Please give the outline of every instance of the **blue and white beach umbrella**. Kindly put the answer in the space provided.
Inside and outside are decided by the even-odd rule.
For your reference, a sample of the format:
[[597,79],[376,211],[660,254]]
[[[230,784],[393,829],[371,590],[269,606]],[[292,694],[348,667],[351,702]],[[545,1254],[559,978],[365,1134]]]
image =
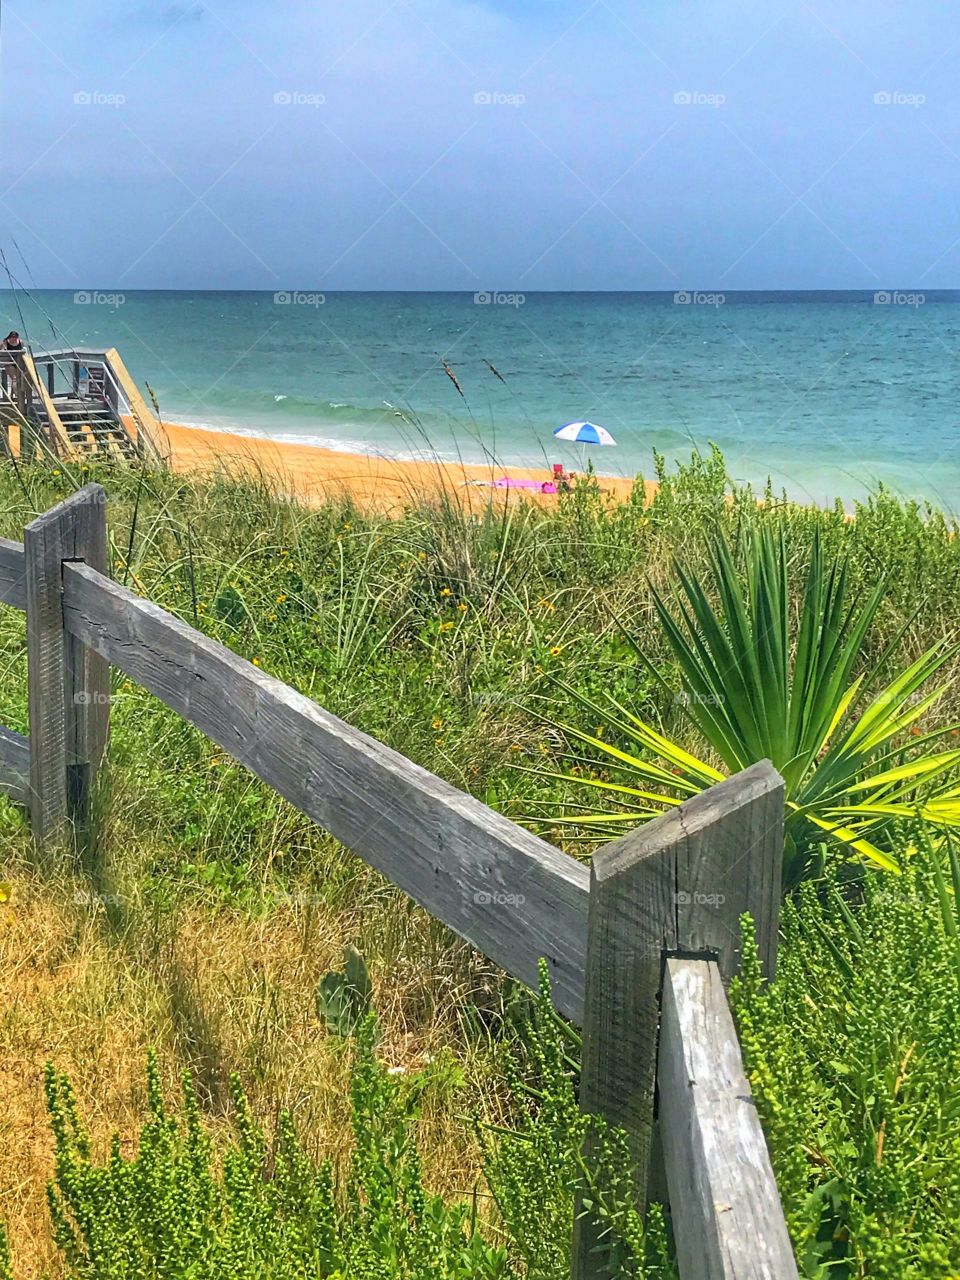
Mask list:
[[585,421],[579,421],[570,423],[556,429],[553,434],[556,438],[575,443],[587,445],[614,446],[616,442],[612,435],[604,427]]

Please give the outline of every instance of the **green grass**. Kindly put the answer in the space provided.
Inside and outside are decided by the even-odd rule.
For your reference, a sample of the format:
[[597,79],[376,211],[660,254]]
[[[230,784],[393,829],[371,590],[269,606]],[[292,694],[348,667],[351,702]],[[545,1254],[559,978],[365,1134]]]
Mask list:
[[[582,858],[591,846],[567,840],[547,806],[567,800],[577,779],[544,781],[537,771],[568,773],[568,742],[547,722],[584,722],[582,702],[610,693],[649,723],[716,764],[670,695],[681,675],[659,625],[650,584],[672,601],[675,556],[703,577],[715,532],[742,548],[746,529],[776,526],[791,562],[791,581],[802,583],[817,532],[826,555],[847,554],[850,592],[867,593],[883,571],[888,585],[857,663],[884,678],[959,631],[960,538],[943,517],[882,493],[857,508],[855,520],[731,489],[716,453],[668,475],[660,462],[657,498],[610,506],[587,484],[548,509],[517,504],[470,516],[452,495],[389,520],[336,502],[310,511],[282,501],[266,481],[197,479],[116,469],[0,472],[0,533],[19,539],[26,521],[93,477],[108,489],[113,575],[355,724],[517,820],[539,811],[543,834]],[[0,805],[0,845],[14,897],[0,926],[0,1057],[18,1063],[2,1125],[0,1196],[21,1275],[59,1274],[41,1194],[53,1157],[41,1138],[39,1069],[47,1057],[72,1080],[101,1166],[115,1127],[130,1144],[145,1107],[138,1065],[151,1044],[168,1093],[188,1068],[217,1160],[231,1147],[231,1073],[238,1072],[252,1112],[269,1129],[286,1108],[310,1159],[345,1174],[353,1139],[341,1104],[350,1063],[316,1014],[315,989],[352,945],[366,958],[381,1026],[381,1061],[429,1080],[416,1131],[426,1189],[456,1203],[493,1170],[495,1159],[465,1115],[507,1131],[524,1125],[522,1093],[508,1085],[501,1049],[510,1035],[503,980],[492,968],[152,697],[115,674],[111,745],[96,842],[75,864],[37,864],[20,816]],[[960,1266],[950,1225],[955,1062],[946,1032],[945,951],[931,898],[929,877],[911,873],[848,883],[843,913],[820,880],[787,907],[780,979],[771,991],[746,990],[740,1004],[749,1058],[806,1276],[831,1259],[839,1276],[938,1275]],[[0,610],[0,723],[26,730],[23,614]],[[899,1023],[917,1042],[907,1074],[922,1060],[932,1087],[901,1095],[902,1118],[885,1126],[880,1174],[869,1173],[879,1080],[893,1088],[909,1044],[891,1034]],[[956,684],[923,721],[931,730],[958,719]],[[833,1077],[822,1059],[831,1041],[838,1059],[868,1063],[856,1078]],[[637,636],[663,684],[637,662],[615,619]],[[503,1230],[504,1213],[481,1199],[482,1230]],[[832,1002],[822,1028],[807,1002],[822,986]],[[886,1163],[906,1190],[882,1189]]]

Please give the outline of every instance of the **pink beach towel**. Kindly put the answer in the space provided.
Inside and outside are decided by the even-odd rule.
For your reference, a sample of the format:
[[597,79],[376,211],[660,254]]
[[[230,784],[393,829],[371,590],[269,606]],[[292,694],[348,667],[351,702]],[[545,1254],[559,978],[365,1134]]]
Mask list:
[[492,482],[493,487],[513,489],[535,490],[547,494],[557,494],[557,487],[551,482],[541,482],[530,479],[521,479],[505,476]]

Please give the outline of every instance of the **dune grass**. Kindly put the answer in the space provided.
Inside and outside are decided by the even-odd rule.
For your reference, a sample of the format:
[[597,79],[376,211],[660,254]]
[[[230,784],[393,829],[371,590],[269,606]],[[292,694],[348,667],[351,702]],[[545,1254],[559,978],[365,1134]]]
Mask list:
[[[505,984],[491,964],[406,900],[156,700],[115,673],[110,752],[94,845],[71,863],[37,860],[18,812],[0,801],[0,873],[12,892],[0,909],[0,1065],[6,1087],[0,1147],[0,1202],[22,1278],[58,1273],[43,1195],[53,1152],[43,1113],[42,1066],[48,1058],[73,1081],[97,1151],[116,1129],[128,1151],[144,1114],[143,1061],[147,1046],[156,1046],[162,1079],[172,1091],[183,1067],[191,1070],[215,1143],[229,1131],[229,1074],[238,1071],[255,1114],[269,1120],[288,1107],[308,1150],[347,1160],[352,1136],[345,1108],[350,1056],[316,1016],[316,984],[354,945],[367,960],[382,1028],[381,1057],[394,1068],[427,1073],[420,1141],[426,1185],[447,1195],[470,1194],[483,1164],[468,1113],[507,1124],[513,1104],[501,1064]],[[0,474],[0,534],[19,538],[26,521],[93,477],[106,486],[113,575],[355,724],[517,820],[565,793],[528,771],[562,759],[565,745],[543,720],[579,716],[577,699],[610,690],[666,733],[703,752],[678,704],[635,661],[615,619],[626,620],[669,685],[676,680],[672,657],[658,630],[650,584],[670,594],[672,557],[703,566],[707,536],[719,528],[736,548],[744,528],[776,520],[795,563],[804,568],[816,529],[824,547],[849,550],[852,591],[865,591],[883,575],[888,586],[863,654],[869,665],[900,635],[889,661],[904,663],[957,631],[960,609],[960,541],[943,517],[880,493],[848,520],[842,510],[814,511],[731,488],[717,454],[669,473],[659,464],[660,490],[649,504],[639,483],[632,501],[612,506],[587,482],[550,509],[509,502],[469,513],[451,492],[390,518],[357,511],[346,499],[308,510],[285,501],[267,479],[182,477],[115,468],[26,468]],[[0,723],[26,730],[23,614],[0,609]],[[957,717],[960,703],[953,693],[929,714],[939,724]],[[590,854],[545,822],[542,831],[576,857]]]

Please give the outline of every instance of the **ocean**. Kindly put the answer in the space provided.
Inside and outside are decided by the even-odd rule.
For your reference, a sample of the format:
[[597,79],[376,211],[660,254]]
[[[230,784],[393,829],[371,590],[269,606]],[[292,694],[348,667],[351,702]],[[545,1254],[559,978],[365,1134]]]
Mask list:
[[[172,421],[391,457],[434,457],[537,466],[556,461],[613,475],[652,474],[655,449],[672,462],[717,443],[733,477],[820,504],[860,497],[882,483],[901,495],[927,499],[952,512],[960,511],[960,291],[753,293],[484,293],[155,292],[94,290],[2,294],[2,325],[24,329],[34,347],[116,345],[136,380],[154,387],[164,416]],[[617,447],[588,450],[553,440],[553,429],[575,418],[600,422],[615,436]]]

